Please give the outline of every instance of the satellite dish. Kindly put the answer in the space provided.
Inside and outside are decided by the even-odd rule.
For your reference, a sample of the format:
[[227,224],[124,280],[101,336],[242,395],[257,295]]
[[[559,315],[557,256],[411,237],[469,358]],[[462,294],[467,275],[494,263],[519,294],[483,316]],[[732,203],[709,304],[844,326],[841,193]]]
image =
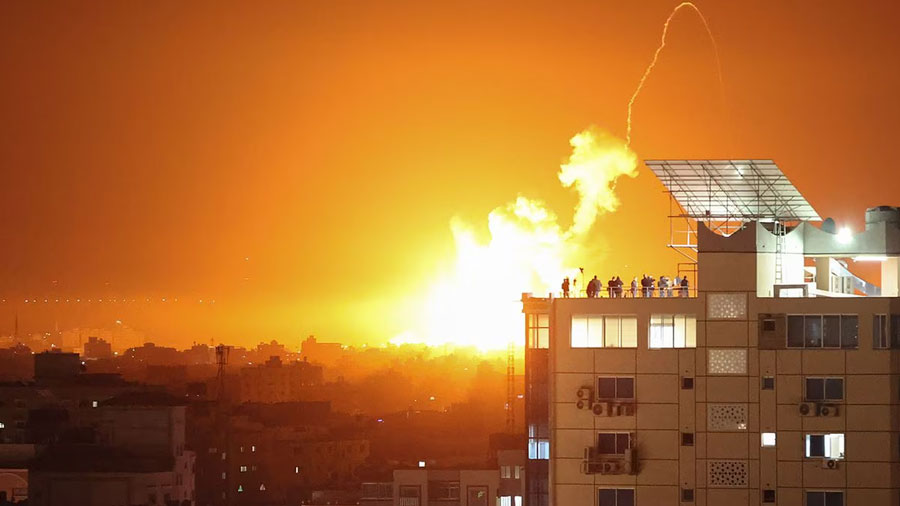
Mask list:
[[836,227],[835,222],[830,216],[823,221],[821,226],[821,230],[827,232],[831,234],[836,234]]

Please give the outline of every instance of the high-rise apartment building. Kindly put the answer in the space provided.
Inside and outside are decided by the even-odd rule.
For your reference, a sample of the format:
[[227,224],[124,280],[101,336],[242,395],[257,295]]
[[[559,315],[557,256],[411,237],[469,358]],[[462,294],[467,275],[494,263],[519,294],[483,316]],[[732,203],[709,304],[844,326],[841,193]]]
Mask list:
[[[888,206],[867,210],[865,231],[853,234],[827,220],[817,228],[818,215],[771,161],[647,161],[668,189],[684,218],[695,226],[678,247],[696,260],[683,265],[676,276],[688,278],[687,286],[648,286],[601,292],[597,297],[522,296],[526,325],[527,506],[777,505],[808,506],[897,505],[900,495],[900,210]],[[868,282],[853,272],[867,270]]]

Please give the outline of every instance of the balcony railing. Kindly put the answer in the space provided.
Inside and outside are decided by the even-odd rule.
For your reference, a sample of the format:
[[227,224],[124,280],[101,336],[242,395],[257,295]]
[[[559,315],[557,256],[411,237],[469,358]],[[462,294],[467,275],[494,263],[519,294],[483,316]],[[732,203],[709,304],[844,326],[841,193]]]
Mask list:
[[610,454],[600,453],[598,448],[594,447],[586,447],[584,458],[582,465],[582,473],[587,474],[616,475],[635,475],[637,470],[636,453],[634,449],[629,449],[621,454]]

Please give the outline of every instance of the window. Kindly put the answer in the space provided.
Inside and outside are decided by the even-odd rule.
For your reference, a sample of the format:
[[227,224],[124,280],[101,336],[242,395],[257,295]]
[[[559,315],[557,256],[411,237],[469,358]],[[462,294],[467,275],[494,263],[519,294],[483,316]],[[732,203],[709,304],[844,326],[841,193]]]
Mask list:
[[771,376],[763,376],[762,381],[761,388],[764,390],[774,390],[775,386],[775,378]]
[[775,503],[776,501],[775,496],[776,498],[775,490],[770,489],[766,489],[764,490],[763,491],[763,503]]
[[506,479],[511,478],[511,466],[505,465],[500,467],[500,477]]
[[844,459],[844,434],[806,434],[806,450],[805,457],[810,458]]
[[894,348],[900,348],[900,315],[892,314],[890,322],[890,326],[891,346]]
[[528,447],[529,459],[536,460],[545,460],[549,459],[549,439],[535,438],[529,438]]
[[420,487],[411,485],[399,485],[399,496],[402,498],[420,498]]
[[806,377],[806,387],[805,400],[810,401],[838,401],[843,400],[844,396],[843,378],[836,377],[830,378],[824,378]]
[[597,391],[599,399],[634,399],[634,378],[628,377],[600,377],[598,380],[598,387]]
[[694,444],[694,434],[692,433],[683,433],[681,434],[682,438],[682,443],[681,441],[682,446],[693,446]]
[[772,318],[766,318],[762,320],[762,330],[765,332],[775,332],[777,327],[776,319]]
[[690,377],[683,377],[682,380],[682,389],[688,390],[692,390],[694,387],[694,378]]
[[843,492],[839,491],[806,491],[806,501],[805,506],[843,506],[844,504]]
[[696,319],[695,315],[674,314],[655,314],[651,316],[650,325],[649,348],[653,349],[670,348],[692,348],[696,347]]
[[[0,422],[0,429],[4,429],[5,428],[5,424],[2,422]],[[213,452],[214,454],[214,451]]]
[[571,340],[571,347],[577,348],[627,347],[632,348],[637,347],[637,321],[635,316],[603,315],[591,316],[577,315],[572,317]]
[[684,502],[693,502],[694,500],[694,490],[692,489],[681,489],[681,501]]
[[429,500],[445,500],[458,501],[460,498],[460,485],[458,481],[429,481],[428,486]]
[[549,314],[526,314],[526,338],[528,347],[534,349],[545,349],[549,348]]
[[244,473],[248,471],[248,467],[244,465],[241,465],[239,469],[241,473]]
[[256,452],[256,448],[255,446],[251,446],[251,452]]
[[776,433],[772,432],[765,432],[761,434],[761,447],[776,447]]
[[631,441],[632,437],[630,433],[598,433],[597,444],[598,453],[602,455],[621,455],[626,453],[631,447]]
[[514,479],[520,479],[521,476],[522,466],[513,466],[514,468]]
[[98,401],[95,400],[91,402],[91,403],[92,408],[97,408],[98,406]]
[[877,349],[886,349],[890,347],[890,342],[888,338],[887,314],[875,314],[873,317],[873,347]]
[[300,472],[300,468],[299,466],[295,466],[294,468],[294,472],[295,474],[299,474]]
[[788,315],[787,346],[797,348],[858,348],[858,315]]
[[634,506],[635,496],[633,489],[609,489],[603,488],[598,490],[598,506]]

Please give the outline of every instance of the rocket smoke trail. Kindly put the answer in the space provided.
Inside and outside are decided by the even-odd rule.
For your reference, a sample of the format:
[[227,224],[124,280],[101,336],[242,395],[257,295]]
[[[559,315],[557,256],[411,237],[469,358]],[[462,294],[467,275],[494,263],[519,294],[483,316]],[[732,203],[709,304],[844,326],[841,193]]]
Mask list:
[[644,85],[646,80],[654,68],[661,53],[666,44],[666,40],[669,24],[679,10],[688,7],[694,10],[702,22],[706,30],[714,50],[720,89],[723,88],[721,68],[717,44],[709,26],[704,16],[697,6],[691,2],[687,1],[681,3],[674,8],[664,23],[660,44],[655,51],[652,59],[641,77],[639,82],[628,103],[627,110],[626,135],[625,143],[628,148],[631,143],[632,119],[632,110],[634,102],[640,93]]

